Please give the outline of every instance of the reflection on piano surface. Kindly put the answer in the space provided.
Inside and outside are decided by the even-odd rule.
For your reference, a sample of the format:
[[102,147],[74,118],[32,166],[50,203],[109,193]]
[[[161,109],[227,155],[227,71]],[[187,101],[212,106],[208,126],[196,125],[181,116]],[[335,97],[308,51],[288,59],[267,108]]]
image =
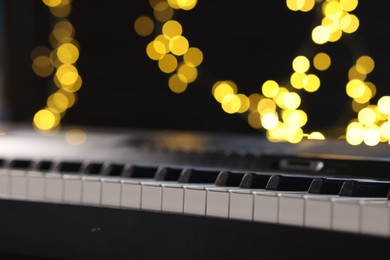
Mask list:
[[[325,258],[336,253],[349,257],[376,256],[385,250],[390,241],[390,209],[389,202],[390,178],[386,177],[390,164],[387,146],[373,147],[370,156],[363,156],[369,149],[352,148],[336,141],[326,142],[305,142],[299,145],[280,143],[271,144],[254,136],[244,135],[211,135],[189,132],[155,132],[135,130],[87,129],[85,142],[74,146],[66,140],[66,131],[46,136],[24,127],[9,127],[0,139],[1,168],[0,173],[0,204],[2,215],[0,251],[64,259],[107,258],[118,259],[127,258],[192,259],[221,257],[231,259],[265,256],[269,258],[295,257],[306,258]],[[338,148],[337,154],[332,150]]]

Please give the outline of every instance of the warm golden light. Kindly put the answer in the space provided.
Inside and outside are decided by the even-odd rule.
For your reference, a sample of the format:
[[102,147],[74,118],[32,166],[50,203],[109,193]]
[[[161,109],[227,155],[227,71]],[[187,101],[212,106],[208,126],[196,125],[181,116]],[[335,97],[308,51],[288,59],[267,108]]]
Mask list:
[[331,63],[331,59],[329,55],[325,53],[321,52],[315,55],[313,60],[313,64],[316,69],[322,71],[326,70],[330,67]]
[[65,139],[69,144],[77,146],[82,144],[86,142],[87,138],[87,134],[83,130],[79,129],[70,129],[65,132]]
[[134,25],[134,29],[138,35],[142,36],[146,36],[151,35],[154,29],[154,23],[152,19],[150,17],[146,16],[139,16],[135,21]]
[[[264,128],[267,138],[271,141],[285,141],[293,143],[299,143],[304,137],[311,140],[326,140],[325,135],[317,130],[311,133],[304,133],[302,128],[308,123],[308,116],[305,111],[299,108],[304,101],[300,96],[300,92],[305,91],[311,93],[318,91],[322,83],[319,76],[331,67],[332,61],[331,55],[320,50],[322,44],[338,42],[346,34],[352,34],[358,30],[360,22],[358,17],[350,12],[355,11],[358,5],[358,0],[327,0],[323,1],[309,0],[285,0],[287,8],[292,11],[308,12],[314,10],[315,5],[320,5],[321,16],[318,24],[314,26],[311,32],[311,40],[315,48],[295,57],[292,61],[292,72],[287,79],[281,81],[283,86],[275,80],[269,79],[262,84],[260,93],[244,94],[239,93],[237,85],[231,80],[218,81],[213,84],[211,92],[216,101],[220,103],[223,111],[229,114],[241,113],[252,128],[259,129]],[[199,48],[191,47],[189,41],[183,34],[183,26],[176,20],[172,20],[173,14],[178,9],[189,11],[197,5],[197,0],[150,0],[150,4],[153,8],[154,18],[162,23],[160,35],[147,45],[146,52],[149,58],[158,62],[159,69],[165,73],[177,73],[170,76],[168,84],[171,91],[175,93],[181,93],[185,91],[190,83],[194,82],[198,77],[198,67],[203,61],[203,53]],[[346,133],[337,136],[345,139],[350,145],[358,145],[363,143],[370,146],[376,145],[380,142],[389,142],[390,96],[379,97],[377,106],[372,103],[377,91],[375,84],[367,81],[368,76],[375,68],[374,58],[364,54],[358,58],[347,71],[348,80],[344,83],[347,96],[351,98],[351,107],[358,114],[345,129]],[[54,57],[53,64],[57,63]]]

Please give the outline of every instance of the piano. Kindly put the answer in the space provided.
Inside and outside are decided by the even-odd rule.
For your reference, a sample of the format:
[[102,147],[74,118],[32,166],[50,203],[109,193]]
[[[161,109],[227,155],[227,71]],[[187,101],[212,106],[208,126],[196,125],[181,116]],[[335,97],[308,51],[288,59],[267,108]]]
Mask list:
[[387,144],[372,147],[347,145],[343,140],[330,140],[324,141],[306,140],[298,144],[272,143],[256,135],[242,134],[222,134],[187,131],[162,131],[120,128],[79,128],[78,132],[66,127],[55,133],[43,134],[26,125],[5,125],[0,140],[0,252],[8,259],[252,259],[341,259],[381,259],[386,257],[390,240],[390,206],[389,202],[390,178],[390,151]]

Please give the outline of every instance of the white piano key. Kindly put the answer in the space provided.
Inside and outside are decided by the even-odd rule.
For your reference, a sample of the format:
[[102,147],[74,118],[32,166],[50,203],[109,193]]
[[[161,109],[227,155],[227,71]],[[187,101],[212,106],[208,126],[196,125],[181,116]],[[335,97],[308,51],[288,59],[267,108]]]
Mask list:
[[270,192],[266,191],[262,192],[256,191],[258,192],[254,192],[254,213],[253,217],[254,221],[260,221],[264,222],[277,223],[278,219],[278,210],[279,206],[278,205],[279,201],[278,196],[276,192]]
[[82,179],[82,194],[81,199],[82,203],[87,204],[96,205],[100,205],[101,201],[101,186],[102,186],[100,178],[92,176],[83,176]]
[[121,194],[121,207],[137,209],[141,209],[141,197],[142,187],[140,182],[133,181],[129,180],[122,180],[121,183],[122,183]]
[[28,178],[26,172],[21,170],[11,170],[10,172],[9,170],[10,182],[10,193],[13,198],[26,198],[27,192],[27,188]]
[[148,183],[144,182],[140,184],[142,185],[141,205],[141,209],[148,210],[154,210],[161,211],[162,199],[162,189],[161,184],[157,183]]
[[279,200],[278,219],[278,223],[292,225],[303,226],[304,220],[304,201],[303,194],[287,194],[282,193],[278,194]]
[[121,184],[119,179],[103,179],[102,182],[101,204],[105,206],[113,206],[118,207],[120,206],[121,196]]
[[81,177],[76,175],[64,175],[63,178],[64,178],[63,183],[64,181],[64,193],[63,198],[64,202],[76,203],[80,203],[81,202],[82,190],[82,184]]
[[319,228],[324,229],[331,229],[332,217],[332,205],[331,198],[335,196],[317,195],[309,195],[305,197],[305,221],[304,225],[307,227]]
[[229,195],[230,195],[227,189],[225,188],[206,188],[207,197],[206,208],[206,215],[209,216],[221,217],[228,218],[229,216]]
[[5,197],[6,197],[9,195],[10,185],[10,181],[8,171],[7,169],[0,169],[0,196]]
[[352,232],[356,233],[360,232],[360,207],[358,199],[350,198],[333,198],[332,201],[332,229],[334,230]]
[[32,199],[33,200],[40,200],[44,199],[45,193],[45,176],[42,172],[34,171],[30,171],[27,173],[28,177],[28,183],[27,194],[28,198]]
[[166,184],[162,186],[163,193],[162,204],[162,211],[170,212],[183,213],[184,195],[184,190],[182,186],[180,185],[172,185]]
[[184,208],[183,212],[185,213],[199,215],[205,215],[206,211],[206,191],[204,187],[200,186],[184,186]]
[[390,210],[389,206],[388,201],[384,200],[380,201],[364,201],[364,199],[361,203],[362,215],[362,219],[361,232],[365,234],[384,236],[390,236]]
[[252,220],[253,220],[253,202],[254,200],[252,191],[242,189],[244,190],[231,190],[230,193],[230,201],[229,214],[229,218],[233,219]]
[[47,173],[45,176],[45,199],[49,200],[50,201],[54,201],[59,202],[57,201],[62,201],[63,193],[63,179],[60,173]]

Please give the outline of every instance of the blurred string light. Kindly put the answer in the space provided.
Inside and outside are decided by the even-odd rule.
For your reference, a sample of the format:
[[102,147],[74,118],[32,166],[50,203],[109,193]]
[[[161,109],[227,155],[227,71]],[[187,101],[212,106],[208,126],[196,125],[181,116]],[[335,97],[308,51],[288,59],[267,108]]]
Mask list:
[[[309,119],[305,111],[300,108],[302,100],[299,92],[313,93],[321,88],[321,80],[316,72],[328,70],[332,64],[332,59],[328,53],[320,51],[311,58],[301,54],[295,57],[291,64],[292,72],[286,85],[282,85],[275,80],[270,79],[262,83],[259,92],[248,95],[239,92],[237,85],[231,80],[219,81],[214,83],[212,87],[212,94],[217,102],[221,104],[223,111],[229,114],[240,114],[245,115],[249,125],[256,129],[265,129],[267,138],[271,141],[286,141],[292,143],[299,143],[303,138],[319,140],[325,140],[325,135],[319,131],[305,133],[303,129]],[[135,31],[141,36],[145,37],[153,34],[161,22],[163,30],[146,46],[146,52],[149,58],[156,61],[161,71],[170,75],[168,85],[173,93],[182,93],[187,89],[188,85],[197,79],[197,67],[202,63],[203,57],[202,51],[195,47],[190,47],[189,40],[183,36],[183,29],[180,23],[172,18],[175,11],[183,10],[188,11],[193,9],[197,5],[197,0],[150,0],[150,4],[153,9],[154,17],[141,16],[135,20],[134,27]],[[381,142],[390,142],[390,96],[384,96],[379,98],[377,103],[371,101],[376,94],[376,87],[374,83],[366,81],[366,76],[373,71],[375,64],[373,58],[367,55],[361,55],[347,73],[349,80],[346,84],[346,93],[352,100],[352,108],[358,116],[348,124],[344,137],[349,144],[354,145],[365,144],[373,147]],[[321,46],[327,43],[339,41],[344,34],[352,34],[358,30],[360,22],[357,16],[352,13],[358,7],[358,0],[286,0],[286,4],[289,10],[297,12],[308,12],[313,10],[316,5],[320,5],[321,17],[320,23],[311,30],[311,40],[314,45]]]
[[40,77],[52,77],[52,84],[56,90],[47,98],[46,106],[35,113],[33,120],[33,125],[37,130],[47,132],[56,129],[60,126],[61,119],[65,114],[66,110],[73,106],[76,101],[76,92],[81,88],[82,80],[77,70],[76,63],[79,57],[79,45],[75,38],[75,30],[72,24],[67,18],[70,14],[72,9],[71,0],[41,0],[47,6],[54,20],[51,32],[49,36],[49,42],[51,47],[41,46],[34,48],[31,54],[32,60],[32,68],[35,74]]

